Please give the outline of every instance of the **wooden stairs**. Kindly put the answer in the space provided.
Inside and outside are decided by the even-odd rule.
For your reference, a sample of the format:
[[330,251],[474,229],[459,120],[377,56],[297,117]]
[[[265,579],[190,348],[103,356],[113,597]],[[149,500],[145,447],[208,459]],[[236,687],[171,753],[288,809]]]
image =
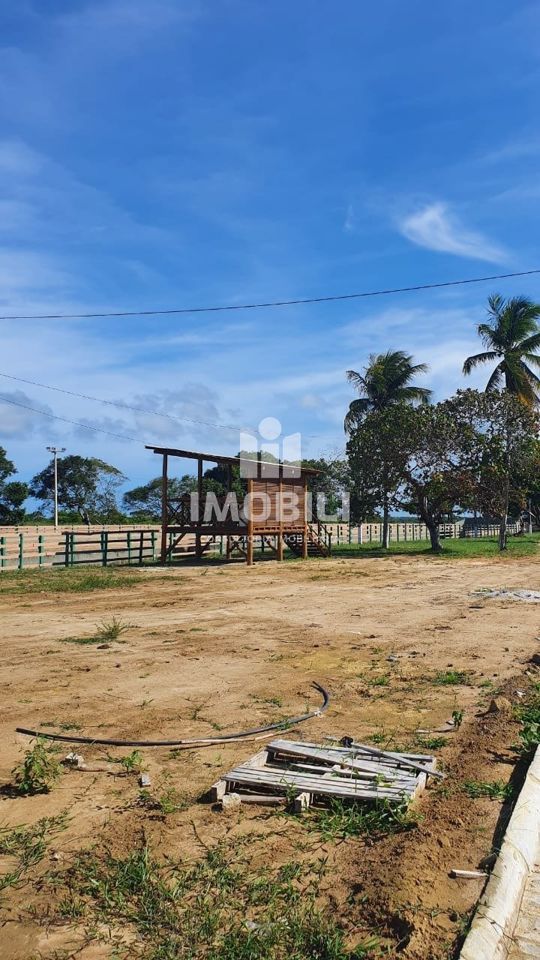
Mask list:
[[[307,549],[308,557],[318,556],[329,557],[331,550],[331,536],[323,523],[310,523],[308,526],[308,540]],[[291,533],[289,534],[284,534],[284,541],[292,552],[297,556],[302,556],[303,552],[303,533]]]

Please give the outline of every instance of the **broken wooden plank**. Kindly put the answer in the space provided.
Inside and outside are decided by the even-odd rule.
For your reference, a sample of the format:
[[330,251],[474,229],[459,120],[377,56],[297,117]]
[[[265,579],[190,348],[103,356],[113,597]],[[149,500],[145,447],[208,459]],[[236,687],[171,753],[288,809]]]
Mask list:
[[444,773],[435,769],[436,762],[435,758],[426,756],[424,758],[427,763],[421,763],[416,760],[411,760],[407,755],[393,752],[383,751],[376,748],[361,744],[353,743],[350,749],[360,749],[364,752],[374,756],[391,758],[401,765],[411,768],[435,777],[439,779],[444,779]]
[[311,801],[311,794],[307,792],[302,792],[295,797],[294,802],[293,808],[295,814],[300,814],[310,807]]
[[239,794],[242,803],[254,803],[269,806],[278,806],[286,803],[286,797],[274,796],[267,794]]
[[405,795],[410,795],[411,790],[399,787],[380,786],[372,783],[368,786],[359,781],[334,777],[327,779],[306,773],[302,774],[278,770],[263,769],[255,770],[244,767],[239,767],[224,775],[224,779],[229,783],[237,783],[261,786],[268,786],[279,789],[284,790],[291,786],[310,793],[336,795],[353,798],[358,797],[394,799],[398,800]]
[[363,782],[367,785],[373,783],[382,785],[387,784],[391,786],[400,786],[413,789],[417,784],[417,777],[394,775],[388,772],[382,773],[368,773],[336,765],[332,767],[317,767],[313,765],[299,762],[293,762],[282,764],[276,764],[273,760],[265,769],[288,772],[301,772],[313,773],[326,779],[339,777],[354,782]]
[[226,794],[228,785],[226,780],[220,779],[213,784],[210,788],[208,794],[210,802],[215,803],[221,801]]
[[389,779],[395,779],[391,772],[393,770],[399,775],[397,763],[390,766],[389,764],[383,765],[372,762],[359,760],[351,754],[355,753],[346,749],[336,758],[336,751],[326,750],[322,748],[315,748],[296,743],[280,740],[276,740],[267,745],[267,750],[275,754],[304,757],[308,759],[319,760],[326,763],[335,764],[337,759],[337,764],[358,772],[358,776],[365,774],[375,777],[381,775],[388,775]]

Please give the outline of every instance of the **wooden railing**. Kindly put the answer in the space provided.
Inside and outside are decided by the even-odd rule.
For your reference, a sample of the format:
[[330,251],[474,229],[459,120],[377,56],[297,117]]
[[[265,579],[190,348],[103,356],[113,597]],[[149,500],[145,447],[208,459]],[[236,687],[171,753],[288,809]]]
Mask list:
[[328,525],[318,520],[316,520],[309,524],[310,529],[311,529],[325,549],[328,555],[331,555],[332,543],[332,531]]
[[[357,544],[382,543],[383,526],[381,522],[365,523],[358,525],[329,521],[324,524],[332,534],[332,542],[336,545],[351,543]],[[421,541],[429,541],[429,532],[425,524],[415,521],[409,522],[392,522],[389,526],[390,543]],[[441,538],[486,537],[493,537],[498,535],[498,526],[494,524],[484,524],[473,529],[465,526],[463,521],[453,523],[445,523],[440,525]],[[520,524],[511,523],[507,526],[509,534],[515,534],[519,532]]]
[[17,570],[57,566],[71,567],[81,564],[93,564],[105,566],[116,563],[139,565],[157,558],[159,535],[159,527],[136,528],[125,526],[111,529],[90,530],[86,529],[57,531],[50,528],[44,532],[23,529],[0,533],[0,570]]

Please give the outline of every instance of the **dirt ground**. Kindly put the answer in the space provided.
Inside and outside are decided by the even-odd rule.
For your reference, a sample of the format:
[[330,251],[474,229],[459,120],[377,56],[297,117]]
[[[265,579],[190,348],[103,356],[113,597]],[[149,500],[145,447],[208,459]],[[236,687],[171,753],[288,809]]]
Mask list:
[[[106,940],[88,942],[88,931],[75,919],[59,922],[44,879],[47,871],[68,865],[75,852],[95,844],[127,850],[142,833],[155,850],[195,859],[213,842],[253,836],[250,852],[253,861],[284,861],[303,835],[302,824],[252,805],[229,818],[197,800],[220,774],[257,751],[262,744],[246,742],[175,753],[161,748],[144,752],[152,783],[166,782],[190,800],[185,809],[164,817],[152,816],[138,804],[138,777],[123,775],[105,757],[126,755],[126,749],[80,748],[86,761],[103,769],[67,772],[49,794],[21,798],[10,791],[11,771],[28,747],[28,739],[15,733],[16,726],[131,739],[203,737],[252,727],[298,713],[320,703],[311,681],[324,683],[333,697],[327,713],[296,728],[293,737],[315,740],[346,734],[419,749],[416,730],[440,727],[455,710],[464,712],[463,724],[436,753],[448,775],[443,787],[428,789],[417,803],[421,818],[415,830],[369,842],[356,837],[337,842],[317,840],[312,857],[326,857],[330,868],[323,886],[323,898],[343,924],[351,948],[366,935],[378,935],[390,955],[415,960],[452,958],[482,883],[449,879],[450,867],[475,868],[496,844],[501,802],[466,797],[458,786],[465,780],[508,780],[513,774],[518,726],[511,712],[485,713],[492,697],[500,690],[515,705],[530,682],[527,661],[540,647],[540,606],[509,600],[484,598],[475,592],[501,586],[540,590],[539,560],[458,560],[399,557],[238,565],[144,570],[141,582],[127,589],[1,597],[1,650],[0,719],[3,749],[0,758],[0,825],[30,824],[68,810],[70,820],[39,863],[3,895],[0,951],[5,960],[77,956],[89,960],[114,956]],[[61,641],[94,634],[98,623],[114,617],[130,627],[103,648]],[[0,857],[0,874],[10,869],[9,857]],[[443,684],[457,670],[466,675]]]

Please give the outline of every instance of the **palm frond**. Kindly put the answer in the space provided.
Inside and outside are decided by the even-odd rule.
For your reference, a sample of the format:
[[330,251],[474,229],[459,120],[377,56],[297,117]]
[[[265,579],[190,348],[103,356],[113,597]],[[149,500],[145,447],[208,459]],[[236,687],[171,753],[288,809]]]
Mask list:
[[498,319],[501,309],[504,303],[504,299],[501,294],[496,293],[488,296],[488,313],[496,320]]
[[427,388],[408,386],[402,388],[398,399],[405,401],[418,401],[424,403],[428,403],[432,395],[433,391]]
[[521,355],[523,360],[536,366],[540,368],[540,355],[535,353],[524,353]]
[[524,353],[528,353],[533,352],[540,349],[540,330],[519,343],[519,348],[520,352]]
[[[530,368],[522,359],[520,365],[524,375],[525,375],[531,384],[540,385],[540,379]],[[539,360],[540,364],[540,358],[536,358]]]
[[363,376],[359,373],[353,370],[346,370],[346,376],[347,380],[358,388],[364,389],[365,385],[365,380]]
[[482,363],[495,360],[501,355],[496,351],[490,350],[492,351],[487,351],[468,357],[464,362],[462,370],[463,374],[466,375],[470,374],[475,367]]
[[531,382],[526,371],[527,369],[515,355],[511,355],[503,362],[505,376],[506,388],[509,392],[519,397],[527,404],[532,405],[536,403],[537,399]]
[[504,362],[497,365],[491,375],[486,386],[486,392],[490,392],[497,389],[501,384],[504,372]]
[[344,420],[344,429],[349,435],[358,424],[364,414],[370,409],[371,403],[367,398],[360,398],[352,401]]
[[498,338],[499,336],[499,332],[498,328],[485,323],[482,323],[477,326],[477,333],[485,346],[490,347],[499,346]]

